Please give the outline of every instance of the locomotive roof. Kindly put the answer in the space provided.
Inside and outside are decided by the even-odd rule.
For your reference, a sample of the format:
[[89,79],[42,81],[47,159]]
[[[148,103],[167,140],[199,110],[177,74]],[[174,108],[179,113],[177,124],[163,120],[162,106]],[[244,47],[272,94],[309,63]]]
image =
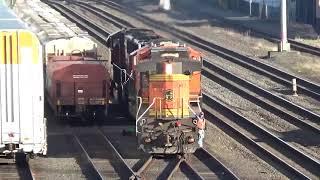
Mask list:
[[0,4],[0,29],[26,29],[26,27],[24,23],[19,19],[9,7]]
[[147,29],[128,29],[126,32],[126,38],[135,42],[136,43],[142,43],[151,42],[149,41],[157,39],[161,38],[160,36],[156,34],[153,30]]

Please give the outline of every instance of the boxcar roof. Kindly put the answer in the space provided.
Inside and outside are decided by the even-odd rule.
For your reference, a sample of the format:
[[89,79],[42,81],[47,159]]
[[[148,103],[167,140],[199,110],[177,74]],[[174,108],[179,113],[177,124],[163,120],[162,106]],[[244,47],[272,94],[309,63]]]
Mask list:
[[0,29],[26,29],[26,27],[22,21],[15,15],[11,9],[4,5],[1,5],[0,3]]

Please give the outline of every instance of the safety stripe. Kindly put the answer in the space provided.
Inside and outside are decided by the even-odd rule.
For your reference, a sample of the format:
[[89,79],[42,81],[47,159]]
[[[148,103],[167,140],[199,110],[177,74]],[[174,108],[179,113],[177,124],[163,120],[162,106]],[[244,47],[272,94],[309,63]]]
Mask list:
[[175,74],[171,75],[163,74],[154,74],[156,75],[151,75],[149,79],[151,81],[177,81],[186,80],[190,80],[190,77],[186,75],[182,74]]
[[[13,31],[9,32],[0,32],[0,64],[20,64],[22,63],[27,64],[31,63],[33,64],[37,64],[42,61],[39,58],[39,52],[40,44],[37,38],[32,32],[26,31]],[[21,52],[21,57],[20,55]]]
[[5,64],[7,58],[6,55],[6,48],[7,50],[6,45],[6,36],[4,36],[1,32],[0,37],[0,64]]
[[16,43],[17,45],[16,35],[9,33],[2,32],[0,35],[1,36],[1,40],[0,40],[2,45],[0,48],[1,53],[0,55],[1,61],[0,59],[0,64],[17,64],[17,50]]
[[[177,108],[163,109],[161,111],[162,116],[165,117],[172,116],[172,115],[176,117],[181,117],[182,114],[185,117],[190,115],[190,113],[188,109],[187,108],[189,107],[185,107],[182,113],[182,108],[176,109]],[[156,111],[154,109],[150,109],[149,111],[149,115],[151,116],[155,116],[156,115]],[[160,110],[157,110],[157,113],[159,117],[160,115]]]

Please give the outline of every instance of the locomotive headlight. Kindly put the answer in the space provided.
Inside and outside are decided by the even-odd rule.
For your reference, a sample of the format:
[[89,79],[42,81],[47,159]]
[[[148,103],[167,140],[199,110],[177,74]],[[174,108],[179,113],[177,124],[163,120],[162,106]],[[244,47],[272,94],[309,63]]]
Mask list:
[[151,142],[151,138],[149,137],[145,137],[144,140],[145,143],[150,143]]
[[195,141],[195,140],[192,136],[188,136],[187,138],[187,142],[190,144],[194,143]]
[[165,66],[165,72],[166,74],[170,74],[171,75],[173,71],[172,66],[172,64],[170,63],[166,63]]

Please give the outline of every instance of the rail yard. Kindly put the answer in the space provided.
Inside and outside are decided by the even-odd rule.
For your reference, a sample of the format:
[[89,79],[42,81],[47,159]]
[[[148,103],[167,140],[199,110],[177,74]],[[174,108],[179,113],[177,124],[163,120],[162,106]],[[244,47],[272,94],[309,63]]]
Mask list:
[[[277,52],[281,38],[273,33],[275,29],[259,22],[256,26],[251,22],[242,23],[239,19],[247,17],[232,12],[220,10],[209,0],[201,2],[193,0],[175,1],[155,0],[23,0],[0,3],[0,154],[0,179],[287,179],[320,179],[320,47],[296,39],[290,35],[299,33],[291,29],[288,41],[293,49],[289,52]],[[196,5],[200,11],[194,11]]]

